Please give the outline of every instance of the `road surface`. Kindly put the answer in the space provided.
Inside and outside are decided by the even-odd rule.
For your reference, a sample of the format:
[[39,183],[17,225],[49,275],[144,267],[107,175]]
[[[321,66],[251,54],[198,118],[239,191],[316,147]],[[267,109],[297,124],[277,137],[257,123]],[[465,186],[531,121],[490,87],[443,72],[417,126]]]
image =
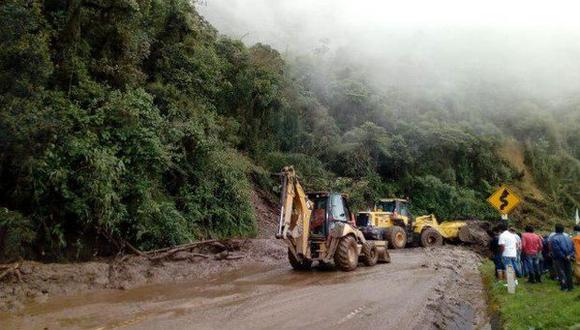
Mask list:
[[241,269],[207,279],[147,286],[126,290],[107,290],[75,296],[50,298],[46,301],[28,304],[20,312],[0,314],[0,323],[3,329],[227,329],[426,329],[441,327],[448,329],[466,329],[483,326],[486,322],[484,313],[485,307],[479,275],[477,269],[478,258],[472,252],[457,248],[444,248],[429,251],[418,248],[391,252],[392,263],[360,268],[353,272],[327,271],[314,271],[303,273],[292,271],[286,263],[275,265],[248,264]]

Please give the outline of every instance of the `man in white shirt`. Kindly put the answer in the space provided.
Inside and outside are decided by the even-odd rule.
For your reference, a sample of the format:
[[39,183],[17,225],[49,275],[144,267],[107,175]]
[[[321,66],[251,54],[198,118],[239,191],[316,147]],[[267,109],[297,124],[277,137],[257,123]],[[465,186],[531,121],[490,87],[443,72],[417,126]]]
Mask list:
[[523,270],[521,258],[522,243],[521,238],[517,233],[514,227],[509,227],[508,231],[512,234],[513,234],[517,241],[517,251],[516,264],[518,271],[522,276],[526,276],[526,274],[524,270]]
[[502,253],[502,259],[504,264],[507,270],[507,266],[511,265],[515,272],[517,277],[521,277],[521,269],[517,268],[518,245],[518,239],[516,235],[507,230],[507,226],[503,223],[500,228],[503,232],[500,234],[498,244]]

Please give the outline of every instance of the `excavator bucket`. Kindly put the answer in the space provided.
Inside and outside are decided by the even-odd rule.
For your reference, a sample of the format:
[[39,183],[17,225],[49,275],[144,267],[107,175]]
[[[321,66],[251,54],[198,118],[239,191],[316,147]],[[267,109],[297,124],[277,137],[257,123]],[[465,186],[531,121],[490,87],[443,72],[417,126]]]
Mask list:
[[275,237],[286,240],[289,244],[290,250],[298,256],[307,254],[309,234],[310,216],[312,211],[305,193],[299,182],[294,170],[292,166],[283,167],[281,174],[282,180],[281,209],[277,236]]

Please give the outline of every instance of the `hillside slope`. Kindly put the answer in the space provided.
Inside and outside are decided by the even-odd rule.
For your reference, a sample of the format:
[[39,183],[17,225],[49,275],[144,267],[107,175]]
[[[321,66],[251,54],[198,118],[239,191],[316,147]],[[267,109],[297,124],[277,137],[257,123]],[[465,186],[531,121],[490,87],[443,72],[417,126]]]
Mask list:
[[[369,81],[367,73],[342,54],[310,53],[286,59],[268,44],[246,45],[241,41],[220,35],[196,10],[191,1],[117,0],[106,6],[98,0],[60,2],[6,0],[0,6],[0,113],[0,259],[27,258],[50,260],[82,260],[124,251],[128,242],[144,251],[206,238],[253,237],[275,229],[275,208],[265,202],[278,185],[270,176],[286,165],[295,165],[307,189],[349,192],[354,209],[367,207],[376,198],[386,196],[411,196],[414,214],[434,213],[440,218],[463,218],[497,219],[497,212],[484,201],[499,183],[516,181],[523,170],[522,194],[530,199],[519,220],[545,224],[546,219],[562,219],[579,201],[580,172],[577,109],[573,103],[555,109],[512,88],[496,89],[494,84],[478,84],[450,89],[425,91],[419,86],[393,86],[386,90]],[[524,161],[514,146],[502,145],[505,137],[525,141]],[[503,146],[506,157],[498,160],[497,153]]]
[[552,231],[555,223],[564,223],[571,227],[571,218],[566,218],[555,212],[553,205],[554,201],[539,188],[533,173],[525,161],[524,151],[526,146],[517,142],[515,139],[511,138],[506,140],[498,151],[498,155],[510,164],[516,171],[520,173],[517,180],[509,182],[510,187],[523,199],[522,203],[512,214],[511,219],[521,228],[529,224],[546,231]]

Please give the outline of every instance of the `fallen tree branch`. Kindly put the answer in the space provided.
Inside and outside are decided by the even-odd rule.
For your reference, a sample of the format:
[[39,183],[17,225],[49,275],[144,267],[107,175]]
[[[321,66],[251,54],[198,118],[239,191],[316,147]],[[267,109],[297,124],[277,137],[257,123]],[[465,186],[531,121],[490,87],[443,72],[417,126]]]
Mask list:
[[192,262],[193,262],[195,257],[199,257],[207,259],[208,258],[210,258],[210,256],[208,255],[197,253],[192,253],[185,256],[175,256],[171,259],[174,261],[188,260]]
[[241,259],[246,257],[246,255],[239,255],[235,256],[228,256],[224,259],[227,260],[232,260]]
[[192,257],[197,257],[210,258],[210,256],[208,255],[198,253],[194,253],[193,252]]
[[126,241],[122,242],[132,251],[136,254],[143,257],[147,257],[146,253],[145,253],[140,250],[136,248],[128,242]]
[[156,261],[167,258],[178,252],[191,249],[198,246],[206,244],[210,244],[212,243],[219,242],[219,240],[205,240],[207,241],[202,241],[191,243],[190,243],[175,247],[171,249],[161,253],[157,255],[153,255],[149,253],[145,253],[148,258],[153,261]]
[[[169,247],[148,251],[142,251],[138,249],[130,243],[122,238],[114,239],[107,231],[101,230],[101,233],[109,240],[113,242],[117,246],[125,247],[134,254],[146,258],[151,261],[159,261],[168,258],[181,251],[190,250],[198,246],[208,244],[214,244],[223,250],[228,250],[227,240],[221,240],[213,239],[188,243],[179,246]],[[204,258],[210,258],[206,255],[197,253],[197,254],[192,255]],[[119,260],[123,263],[126,259],[126,255]]]

